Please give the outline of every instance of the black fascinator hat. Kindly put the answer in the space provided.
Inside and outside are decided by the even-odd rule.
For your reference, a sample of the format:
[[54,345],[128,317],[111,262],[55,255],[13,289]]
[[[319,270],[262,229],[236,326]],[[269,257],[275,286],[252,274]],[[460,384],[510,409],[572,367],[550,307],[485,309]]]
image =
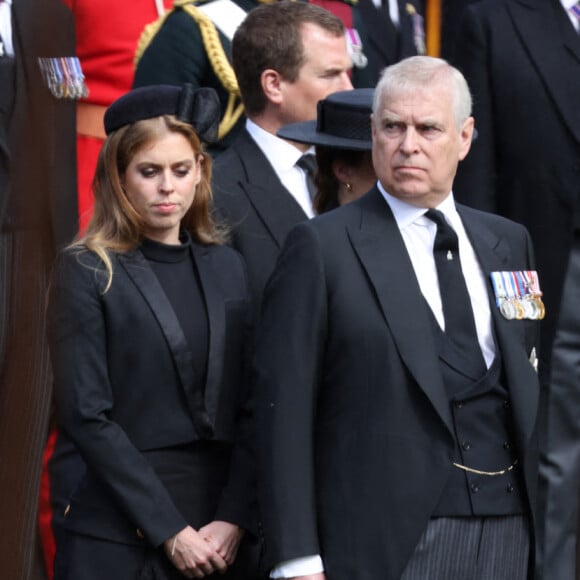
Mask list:
[[219,98],[215,90],[208,87],[194,89],[191,84],[186,84],[181,87],[168,85],[152,85],[134,89],[122,96],[111,104],[107,109],[104,116],[104,127],[107,135],[124,126],[143,120],[165,115],[175,115],[178,120],[191,124],[202,142],[209,144],[215,143],[218,138],[218,131],[221,113]]

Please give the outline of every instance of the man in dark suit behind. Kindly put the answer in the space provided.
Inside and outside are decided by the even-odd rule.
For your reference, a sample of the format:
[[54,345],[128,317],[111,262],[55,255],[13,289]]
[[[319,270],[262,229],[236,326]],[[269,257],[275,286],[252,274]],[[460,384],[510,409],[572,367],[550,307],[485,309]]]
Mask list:
[[3,577],[27,580],[35,571],[35,558],[39,553],[36,528],[36,512],[42,453],[47,432],[51,393],[51,382],[44,337],[44,310],[48,275],[56,247],[71,240],[77,228],[74,128],[74,101],[53,96],[41,74],[38,58],[72,57],[74,53],[74,25],[70,11],[57,0],[18,0],[0,5],[4,20],[3,33],[8,29],[10,38],[3,38],[0,60],[0,461],[2,465],[0,469],[0,567]]
[[[292,229],[266,290],[256,352],[256,446],[260,474],[260,500],[269,565],[275,567],[272,577],[317,580],[526,580],[534,567],[534,507],[537,473],[536,420],[539,386],[533,365],[540,303],[537,293],[516,293],[511,301],[496,300],[491,280],[521,280],[533,267],[532,246],[525,228],[510,221],[455,204],[451,190],[458,162],[467,155],[474,130],[469,91],[462,75],[443,61],[427,57],[413,57],[387,68],[376,90],[372,124],[373,159],[379,183],[361,199]],[[532,309],[516,318],[516,309]]]
[[307,170],[298,164],[308,145],[293,143],[276,137],[277,129],[288,123],[315,119],[317,102],[333,92],[352,88],[348,75],[350,65],[343,25],[339,18],[320,7],[300,2],[282,2],[261,6],[251,11],[234,35],[232,50],[233,63],[247,116],[246,126],[229,149],[217,159],[214,169],[213,185],[216,206],[231,228],[232,244],[246,259],[254,302],[259,305],[263,288],[273,268],[284,238],[293,225],[313,215],[312,203],[306,181]]
[[407,57],[425,53],[424,0],[311,0],[309,1],[329,10],[341,18],[347,29],[347,37],[353,65],[352,74],[352,83],[355,88],[374,88],[379,80],[380,74],[385,67]]
[[546,526],[539,536],[539,549],[543,562],[545,580],[571,580],[580,569],[575,565],[577,536],[578,496],[580,489],[580,423],[577,416],[580,403],[580,320],[578,305],[580,281],[580,20],[571,12],[574,0],[490,0],[468,7],[464,13],[457,42],[456,63],[466,76],[474,96],[474,118],[479,135],[466,162],[459,169],[455,187],[457,199],[476,208],[495,212],[522,223],[529,229],[536,251],[538,270],[543,281],[547,315],[542,325],[539,372],[547,411],[543,424],[539,514],[541,528]]

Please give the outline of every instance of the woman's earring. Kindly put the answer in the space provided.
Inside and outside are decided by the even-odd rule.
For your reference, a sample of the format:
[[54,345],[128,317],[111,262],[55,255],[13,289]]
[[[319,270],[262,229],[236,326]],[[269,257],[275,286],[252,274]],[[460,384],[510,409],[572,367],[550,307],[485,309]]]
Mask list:
[[345,186],[346,188],[349,193],[353,192],[352,191],[352,184],[347,182],[346,181]]

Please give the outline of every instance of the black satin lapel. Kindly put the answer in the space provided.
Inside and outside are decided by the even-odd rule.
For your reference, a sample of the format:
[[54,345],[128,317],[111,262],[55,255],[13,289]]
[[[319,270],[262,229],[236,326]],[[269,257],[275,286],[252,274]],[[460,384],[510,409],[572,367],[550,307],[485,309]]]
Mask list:
[[188,404],[197,431],[201,438],[207,436],[209,424],[205,412],[200,403],[199,389],[195,389],[195,375],[192,355],[181,326],[173,309],[163,290],[159,281],[143,255],[138,249],[128,254],[119,255],[119,263],[123,266],[153,312],[168,343]]
[[526,351],[525,328],[526,321],[507,320],[501,314],[496,304],[490,273],[496,271],[527,270],[527,263],[517,264],[513,260],[511,249],[504,240],[460,211],[466,230],[474,248],[483,272],[486,277],[492,317],[499,349],[501,353],[518,431],[517,435],[522,445],[528,441],[534,429],[539,399],[539,391],[537,387],[537,376],[529,360],[529,355]]
[[505,4],[511,15],[514,25],[537,67],[539,73],[545,82],[546,89],[551,95],[562,116],[563,121],[569,128],[576,140],[580,143],[580,108],[578,104],[578,95],[570,86],[578,86],[580,75],[580,39],[572,37],[574,31],[571,23],[562,22],[560,16],[567,18],[565,14],[559,15],[555,10],[562,10],[557,0],[519,0]]
[[210,417],[214,423],[219,402],[220,387],[222,379],[223,363],[225,359],[225,340],[226,324],[224,299],[219,286],[216,282],[209,251],[204,247],[194,243],[192,247],[193,256],[197,267],[208,314],[209,332],[209,344],[205,391],[204,395],[205,407]]
[[396,343],[403,362],[427,396],[445,424],[452,434],[452,422],[448,398],[442,381],[435,343],[430,325],[428,307],[421,292],[405,246],[396,223],[388,205],[376,188],[363,199],[362,227],[348,227],[349,238],[370,279],[386,321]]

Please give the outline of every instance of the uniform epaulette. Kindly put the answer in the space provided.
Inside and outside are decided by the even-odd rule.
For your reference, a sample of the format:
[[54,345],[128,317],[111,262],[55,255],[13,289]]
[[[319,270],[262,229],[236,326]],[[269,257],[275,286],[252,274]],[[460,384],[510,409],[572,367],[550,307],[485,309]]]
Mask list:
[[218,138],[221,139],[230,132],[243,113],[243,105],[240,101],[240,92],[235,74],[222,45],[218,32],[214,23],[200,10],[195,6],[211,0],[175,0],[173,8],[157,20],[146,26],[138,42],[134,63],[136,67],[143,54],[170,14],[176,9],[180,9],[189,14],[198,25],[208,59],[216,76],[229,95],[226,110],[220,122]]

